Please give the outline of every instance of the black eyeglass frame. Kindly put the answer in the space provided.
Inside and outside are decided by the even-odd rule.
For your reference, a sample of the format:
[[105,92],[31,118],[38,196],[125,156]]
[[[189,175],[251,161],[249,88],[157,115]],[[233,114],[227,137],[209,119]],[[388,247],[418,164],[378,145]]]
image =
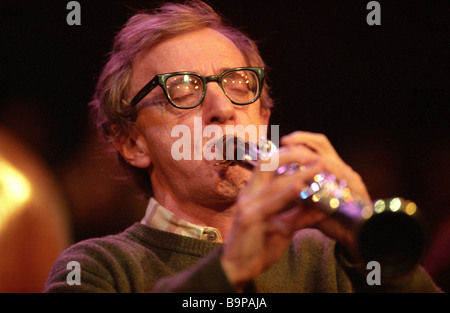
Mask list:
[[[162,74],[158,74],[137,93],[130,103],[130,107],[134,107],[155,88],[159,85],[163,90],[170,104],[179,109],[190,109],[196,107],[201,104],[205,96],[207,88],[207,83],[212,82],[217,82],[226,96],[233,104],[240,105],[248,105],[258,100],[261,94],[265,76],[265,72],[264,68],[256,67],[239,67],[224,71],[219,75],[203,76],[193,72],[184,72],[186,71]],[[197,104],[187,107],[177,106],[170,97],[166,87],[166,83],[169,78],[177,75],[192,75],[197,77],[203,81],[203,90],[201,99],[199,100]],[[231,99],[227,94],[222,84],[222,80],[224,76],[231,72],[245,70],[254,72],[257,75],[259,87],[253,100],[245,103],[239,103]]]

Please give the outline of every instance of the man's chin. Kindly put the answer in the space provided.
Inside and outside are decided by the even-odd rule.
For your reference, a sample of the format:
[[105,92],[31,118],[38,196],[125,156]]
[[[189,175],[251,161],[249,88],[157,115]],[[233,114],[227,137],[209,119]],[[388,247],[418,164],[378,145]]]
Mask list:
[[251,177],[252,172],[246,169],[239,166],[232,166],[224,169],[219,175],[221,176],[219,182],[217,186],[217,190],[218,194],[222,196],[225,200],[234,202],[237,198],[242,190],[246,187],[247,183]]

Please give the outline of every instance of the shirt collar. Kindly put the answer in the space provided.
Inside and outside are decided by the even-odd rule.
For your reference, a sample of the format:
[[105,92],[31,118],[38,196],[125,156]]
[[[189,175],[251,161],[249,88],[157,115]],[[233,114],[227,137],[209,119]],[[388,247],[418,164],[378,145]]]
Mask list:
[[184,236],[213,242],[222,243],[223,241],[219,231],[213,227],[207,227],[196,225],[182,219],[169,210],[160,205],[152,196],[149,201],[144,218],[141,221],[141,223],[153,228],[164,231],[173,233]]

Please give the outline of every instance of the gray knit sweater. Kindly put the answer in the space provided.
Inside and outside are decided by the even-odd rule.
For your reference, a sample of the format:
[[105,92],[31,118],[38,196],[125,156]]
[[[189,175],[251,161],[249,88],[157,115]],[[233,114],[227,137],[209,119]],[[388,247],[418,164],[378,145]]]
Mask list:
[[[236,292],[227,280],[220,263],[221,244],[195,239],[157,230],[136,222],[123,232],[116,235],[82,241],[65,250],[55,262],[43,292],[219,292]],[[364,277],[349,269],[343,267],[336,260],[334,251],[335,242],[316,230],[304,229],[297,233],[290,246],[280,260],[248,286],[247,290],[254,292],[293,292],[297,293],[312,292],[433,292],[440,291],[421,267],[396,282],[387,284],[382,281],[381,286],[368,286]],[[80,265],[81,280],[79,284],[68,285],[66,278],[72,269],[66,265],[72,261],[77,261]]]

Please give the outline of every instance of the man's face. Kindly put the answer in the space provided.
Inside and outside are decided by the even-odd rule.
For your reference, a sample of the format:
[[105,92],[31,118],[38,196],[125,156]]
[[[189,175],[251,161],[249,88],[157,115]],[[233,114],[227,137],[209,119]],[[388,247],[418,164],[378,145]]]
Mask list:
[[[262,109],[259,100],[249,105],[238,106],[231,103],[217,83],[208,83],[204,100],[198,107],[185,110],[173,107],[165,98],[162,88],[157,87],[140,103],[136,127],[149,157],[150,163],[149,171],[155,196],[160,201],[165,202],[164,198],[170,197],[185,204],[211,206],[218,207],[232,203],[252,173],[236,165],[225,169],[215,165],[219,160],[207,160],[202,156],[202,160],[194,160],[194,117],[198,123],[201,117],[201,130],[210,125],[218,125],[225,135],[226,126],[241,125],[245,127],[249,125],[267,125],[270,113],[266,109]],[[133,96],[157,74],[184,71],[194,72],[204,76],[217,75],[228,69],[247,66],[242,54],[232,42],[218,32],[205,28],[168,39],[150,50],[138,56],[134,61],[129,96]],[[189,160],[175,160],[171,153],[173,144],[180,139],[181,134],[173,138],[170,133],[177,125],[186,125],[185,129],[189,129],[191,136],[191,156]],[[197,142],[202,146],[213,138],[197,138]]]

